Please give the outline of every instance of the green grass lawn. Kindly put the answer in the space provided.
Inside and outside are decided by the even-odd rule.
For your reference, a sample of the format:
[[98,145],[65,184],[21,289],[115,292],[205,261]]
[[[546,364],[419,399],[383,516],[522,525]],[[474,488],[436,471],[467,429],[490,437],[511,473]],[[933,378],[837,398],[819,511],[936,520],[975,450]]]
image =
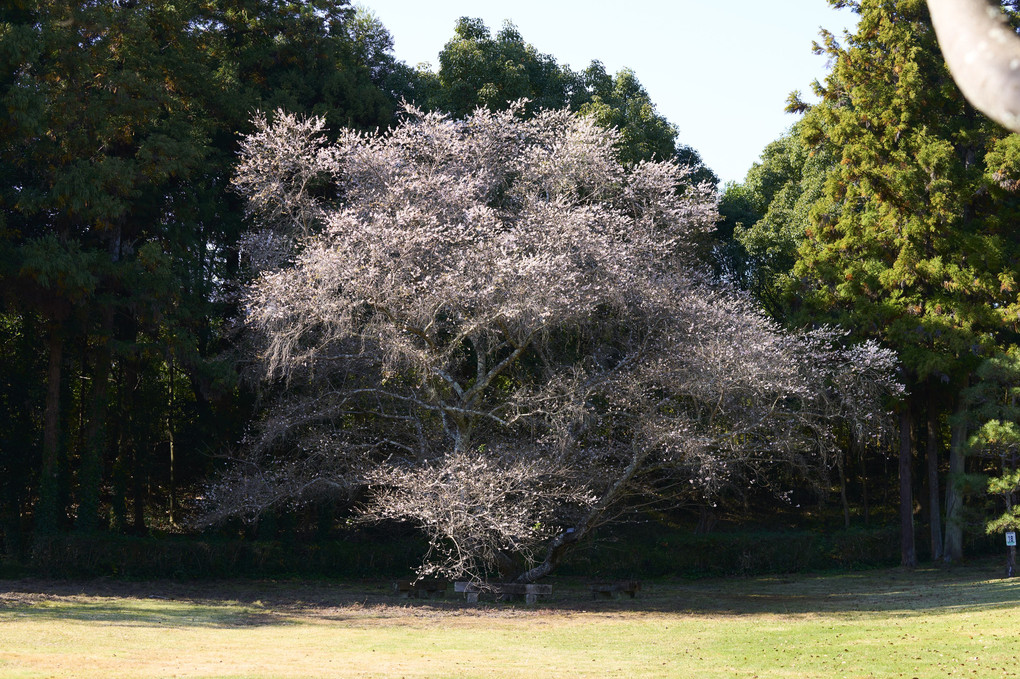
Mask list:
[[1020,673],[1020,581],[998,579],[998,564],[986,563],[951,570],[883,571],[835,575],[687,582],[649,582],[636,600],[592,601],[582,580],[553,581],[554,596],[536,605],[489,603],[471,606],[457,599],[420,601],[396,599],[383,583],[344,584],[271,582],[159,583],[0,581],[0,677],[696,677],[794,677],[1017,677]]

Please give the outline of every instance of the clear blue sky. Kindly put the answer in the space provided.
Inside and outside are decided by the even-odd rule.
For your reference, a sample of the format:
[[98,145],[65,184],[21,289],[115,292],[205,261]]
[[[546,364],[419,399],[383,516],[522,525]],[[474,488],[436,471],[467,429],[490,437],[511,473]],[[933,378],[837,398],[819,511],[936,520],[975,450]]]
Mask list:
[[833,10],[825,0],[531,0],[492,2],[476,0],[357,0],[375,13],[394,37],[396,57],[412,65],[427,61],[438,69],[438,53],[451,36],[458,16],[481,17],[494,33],[508,20],[517,26],[523,38],[542,52],[579,71],[598,58],[612,74],[625,66],[634,70],[661,114],[679,127],[679,140],[694,147],[723,181],[741,181],[766,144],[780,136],[796,119],[783,111],[788,94],[795,89],[809,95],[812,80],[822,78],[827,71],[826,57],[812,55],[811,44],[822,26],[838,35],[854,25],[857,16],[847,10]]

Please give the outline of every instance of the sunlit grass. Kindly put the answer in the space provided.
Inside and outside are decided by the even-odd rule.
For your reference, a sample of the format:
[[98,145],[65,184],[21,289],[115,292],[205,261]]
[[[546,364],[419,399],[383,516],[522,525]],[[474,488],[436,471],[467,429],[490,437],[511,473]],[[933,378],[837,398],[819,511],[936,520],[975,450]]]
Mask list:
[[0,582],[0,677],[698,677],[994,677],[1015,676],[1020,660],[1019,582],[998,579],[991,566],[943,572],[934,570],[702,582],[651,582],[637,600],[591,601],[582,581],[556,582],[553,598],[534,606],[489,603],[472,607],[458,600],[410,602],[393,598],[378,586],[336,586],[269,583],[225,583],[221,585],[132,585],[127,595],[108,583],[79,585],[77,591],[60,583]]

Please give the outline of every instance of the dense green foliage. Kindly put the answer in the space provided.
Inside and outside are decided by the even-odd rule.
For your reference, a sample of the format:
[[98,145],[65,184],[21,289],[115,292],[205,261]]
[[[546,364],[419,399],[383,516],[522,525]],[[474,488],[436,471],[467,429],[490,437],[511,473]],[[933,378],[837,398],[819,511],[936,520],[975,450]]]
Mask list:
[[[937,431],[941,413],[961,406],[955,397],[966,384],[981,358],[1012,339],[1008,323],[1018,307],[1013,281],[1020,239],[1003,225],[1016,221],[1010,203],[991,200],[983,156],[1007,134],[972,110],[957,91],[940,57],[924,3],[905,1],[894,3],[859,3],[860,26],[845,48],[828,38],[825,49],[836,62],[819,106],[806,118],[806,141],[824,139],[840,148],[840,161],[828,177],[823,198],[816,203],[794,273],[808,283],[799,291],[806,300],[806,313],[828,312],[859,333],[880,337],[900,353],[911,394],[901,413],[901,427],[910,429],[912,416],[924,414],[928,421],[928,458],[938,455]],[[909,518],[909,431],[901,434],[901,472],[905,562],[910,562],[907,529]],[[960,559],[959,498],[950,492],[947,510],[946,557]],[[964,434],[957,431],[949,455],[959,457]],[[938,494],[933,493],[930,512],[933,520],[939,515]],[[928,473],[930,486],[938,476]],[[928,459],[934,469],[938,459]]]
[[[1017,218],[1015,151],[1017,139],[973,110],[959,93],[942,60],[924,2],[917,0],[880,1],[832,2],[852,9],[861,17],[856,33],[841,40],[827,33],[815,50],[833,62],[832,73],[816,89],[822,101],[811,107],[793,95],[790,109],[807,113],[790,134],[770,146],[742,184],[729,187],[723,201],[726,264],[775,316],[795,325],[837,322],[861,337],[876,337],[899,353],[910,395],[900,407],[901,499],[905,563],[913,562],[912,494],[926,491],[922,500],[931,527],[933,556],[939,557],[940,474],[947,471],[945,558],[960,559],[967,427],[981,426],[982,416],[964,412],[977,402],[964,396],[966,386],[996,372],[977,368],[1016,344],[1017,295],[1016,284],[1020,239],[1014,228]],[[927,466],[924,482],[911,487],[911,468],[922,458]],[[950,469],[943,468],[938,453],[949,441]]]
[[281,106],[321,114],[337,124],[373,127],[389,123],[396,103],[374,83],[345,29],[353,14],[344,2],[287,3],[265,0],[163,2],[156,0],[130,3],[19,2],[0,10],[0,176],[0,317],[2,332],[0,399],[0,514],[5,545],[17,551],[31,526],[39,534],[74,528],[87,533],[102,527],[144,532],[148,522],[175,523],[179,491],[204,478],[211,453],[238,439],[248,411],[229,352],[227,325],[236,303],[229,282],[237,277],[236,241],[244,219],[238,202],[229,189],[238,131],[246,128],[252,109]]
[[514,25],[507,23],[494,37],[481,20],[464,17],[458,21],[454,36],[439,54],[439,73],[418,73],[418,102],[429,108],[451,112],[456,116],[465,116],[479,106],[500,111],[519,99],[528,99],[526,110],[531,114],[540,109],[568,108],[592,116],[603,126],[619,128],[621,133],[620,156],[625,163],[673,158],[682,165],[696,170],[692,181],[717,183],[718,179],[691,147],[677,143],[678,130],[657,111],[654,104],[633,71],[625,68],[615,75],[608,74],[601,62],[593,61],[584,71],[576,72],[525,42]]
[[496,110],[504,109],[512,102],[522,99],[529,99],[528,109],[532,112],[539,109],[575,108],[588,97],[583,80],[567,67],[562,67],[549,55],[539,53],[534,47],[526,43],[513,25],[507,24],[493,38],[482,20],[463,17],[457,23],[454,36],[439,55],[440,66],[432,103],[435,108],[448,111],[461,118],[480,106]]
[[833,149],[822,139],[812,149],[800,137],[805,124],[797,122],[790,132],[767,146],[742,183],[728,185],[720,201],[721,220],[718,229],[721,247],[717,263],[726,277],[751,292],[761,305],[777,318],[786,319],[786,292],[793,284],[793,269],[799,249],[809,225],[811,208],[821,198],[827,173],[833,166]]
[[1004,132],[966,106],[939,57],[922,1],[892,3],[862,3],[860,28],[844,48],[829,40],[828,53],[837,61],[824,93],[825,101],[806,118],[804,135],[809,142],[822,139],[840,148],[839,162],[828,177],[822,199],[815,203],[794,274],[807,280],[808,307],[832,310],[858,332],[879,335],[899,349],[903,362],[916,381],[935,376],[956,385],[975,366],[977,350],[997,343],[1006,318],[1016,315],[1016,297],[1011,292],[1017,240],[1004,225],[1014,220],[1006,205],[989,199],[982,157]]
[[1020,450],[1020,405],[1020,363],[1014,350],[1009,353],[998,354],[983,361],[976,371],[976,383],[961,394],[968,405],[963,414],[972,431],[966,445],[968,454],[986,461],[986,468],[965,478],[969,487],[977,489],[986,489],[995,506],[985,526],[987,533],[994,534],[1020,530],[1020,507],[1014,502],[1020,487],[1020,471],[1018,465]]

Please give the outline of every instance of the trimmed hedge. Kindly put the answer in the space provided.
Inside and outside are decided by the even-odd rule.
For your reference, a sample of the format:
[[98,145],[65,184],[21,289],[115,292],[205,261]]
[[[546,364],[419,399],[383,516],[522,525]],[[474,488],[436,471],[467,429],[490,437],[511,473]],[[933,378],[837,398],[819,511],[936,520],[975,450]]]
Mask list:
[[[101,534],[92,536],[68,535],[36,539],[28,563],[0,562],[0,577],[102,577],[195,579],[248,577],[361,578],[408,578],[424,557],[427,545],[415,534],[351,533],[336,539],[310,542],[190,536],[135,537]],[[622,579],[629,578],[742,576],[829,570],[849,570],[898,565],[899,561],[899,538],[896,526],[834,531],[759,531],[722,532],[700,535],[653,523],[624,525],[602,533],[572,554],[556,572],[560,575]],[[969,536],[967,555],[989,555],[1005,549],[986,536]],[[919,554],[924,558],[926,546],[918,544]]]
[[405,577],[423,558],[425,545],[419,541],[406,539],[381,541],[362,539],[340,540],[306,544],[288,541],[249,541],[237,539],[208,539],[186,536],[140,538],[100,534],[93,536],[70,535],[36,539],[27,568],[35,574],[53,577],[102,577],[199,579],[204,578],[265,577],[334,577],[357,578],[380,577]]
[[828,533],[801,531],[716,533],[700,535],[672,531],[627,539],[611,535],[594,541],[592,545],[575,555],[559,572],[563,574],[588,575],[613,578],[636,577],[698,577],[737,576],[839,569],[845,570],[894,565],[899,561],[899,536],[896,526]]

